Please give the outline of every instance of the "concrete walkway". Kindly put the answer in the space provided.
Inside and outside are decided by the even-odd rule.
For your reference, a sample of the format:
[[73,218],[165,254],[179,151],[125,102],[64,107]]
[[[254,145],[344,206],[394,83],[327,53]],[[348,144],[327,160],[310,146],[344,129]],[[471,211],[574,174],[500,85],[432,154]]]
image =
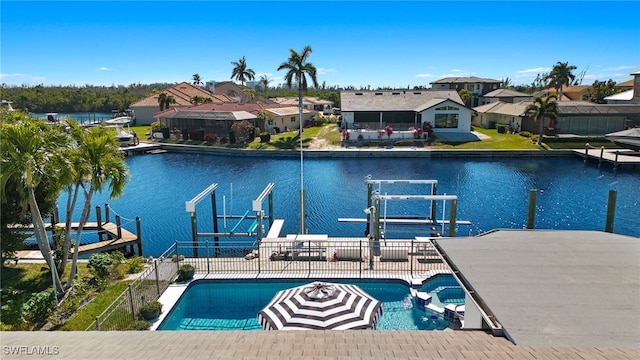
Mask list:
[[226,332],[202,331],[154,331],[125,332],[1,332],[2,359],[147,359],[151,360],[170,359],[400,359],[578,359],[586,360],[640,359],[640,349],[581,348],[571,347],[535,347],[514,345],[504,338],[498,338],[479,331],[288,331],[278,332],[248,331]]

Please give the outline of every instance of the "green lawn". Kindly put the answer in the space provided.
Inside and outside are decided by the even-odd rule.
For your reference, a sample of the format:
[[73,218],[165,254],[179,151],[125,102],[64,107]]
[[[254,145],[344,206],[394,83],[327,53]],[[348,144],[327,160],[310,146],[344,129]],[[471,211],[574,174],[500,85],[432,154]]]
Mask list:
[[522,136],[518,134],[499,134],[496,129],[473,128],[475,129],[473,130],[487,136],[488,138],[477,141],[455,144],[440,143],[436,141],[431,147],[435,149],[495,149],[499,150],[503,149],[518,150],[523,150],[540,149],[539,145],[533,143],[531,138]]
[[126,290],[129,283],[129,281],[119,281],[109,286],[99,294],[87,305],[78,310],[59,330],[83,331],[120,295]]

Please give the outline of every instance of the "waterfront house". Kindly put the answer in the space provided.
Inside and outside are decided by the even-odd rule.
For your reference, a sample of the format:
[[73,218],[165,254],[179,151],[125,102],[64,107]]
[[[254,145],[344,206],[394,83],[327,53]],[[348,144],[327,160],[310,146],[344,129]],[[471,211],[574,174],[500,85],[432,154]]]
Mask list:
[[482,105],[499,102],[508,103],[517,103],[522,101],[529,102],[533,100],[533,95],[524,93],[515,90],[509,89],[504,89],[500,88],[492,91],[479,97],[479,105]]
[[135,111],[136,117],[136,125],[149,125],[156,120],[154,115],[160,111],[160,107],[158,101],[159,95],[163,93],[174,98],[175,103],[171,104],[169,108],[192,106],[191,99],[196,96],[205,99],[209,98],[214,102],[234,102],[235,100],[223,94],[214,94],[204,89],[195,86],[186,82],[182,82],[172,87],[167,88],[159,92],[145,98],[129,106]]
[[422,129],[428,124],[432,127],[435,135],[450,133],[470,133],[471,117],[472,111],[466,107],[457,92],[453,90],[397,90],[393,91],[341,91],[341,104],[344,126],[349,129],[384,129],[388,126],[395,130],[407,130],[411,128]]
[[[317,97],[308,96],[304,96],[302,100],[303,100],[303,109],[306,109],[316,111],[323,111],[328,110],[332,108],[334,104],[332,101],[324,99]],[[292,106],[299,106],[299,97],[276,97],[269,99],[274,102],[281,105]]]

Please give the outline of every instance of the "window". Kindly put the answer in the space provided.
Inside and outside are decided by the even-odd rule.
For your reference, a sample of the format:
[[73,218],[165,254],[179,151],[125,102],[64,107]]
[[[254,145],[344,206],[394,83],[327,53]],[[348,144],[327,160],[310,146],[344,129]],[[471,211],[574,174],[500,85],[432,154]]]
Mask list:
[[459,110],[459,108],[451,106],[443,106],[435,109],[435,110],[444,111],[451,110],[455,111]]
[[458,126],[458,114],[435,114],[435,128],[457,128]]
[[296,122],[296,117],[294,116],[290,118],[292,123]]

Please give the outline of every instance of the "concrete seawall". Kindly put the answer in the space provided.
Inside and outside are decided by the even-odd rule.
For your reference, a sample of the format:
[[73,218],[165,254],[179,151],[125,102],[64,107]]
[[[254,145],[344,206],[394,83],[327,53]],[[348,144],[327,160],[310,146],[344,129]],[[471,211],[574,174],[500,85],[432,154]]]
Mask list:
[[[568,149],[554,150],[485,150],[481,149],[475,150],[429,150],[418,148],[374,148],[311,150],[304,150],[304,156],[308,158],[534,158],[551,157],[555,158],[576,156],[573,150]],[[162,149],[173,152],[205,153],[222,155],[259,157],[263,156],[272,157],[299,157],[301,153],[297,150],[276,150],[242,149],[224,148],[179,144],[161,144]]]

